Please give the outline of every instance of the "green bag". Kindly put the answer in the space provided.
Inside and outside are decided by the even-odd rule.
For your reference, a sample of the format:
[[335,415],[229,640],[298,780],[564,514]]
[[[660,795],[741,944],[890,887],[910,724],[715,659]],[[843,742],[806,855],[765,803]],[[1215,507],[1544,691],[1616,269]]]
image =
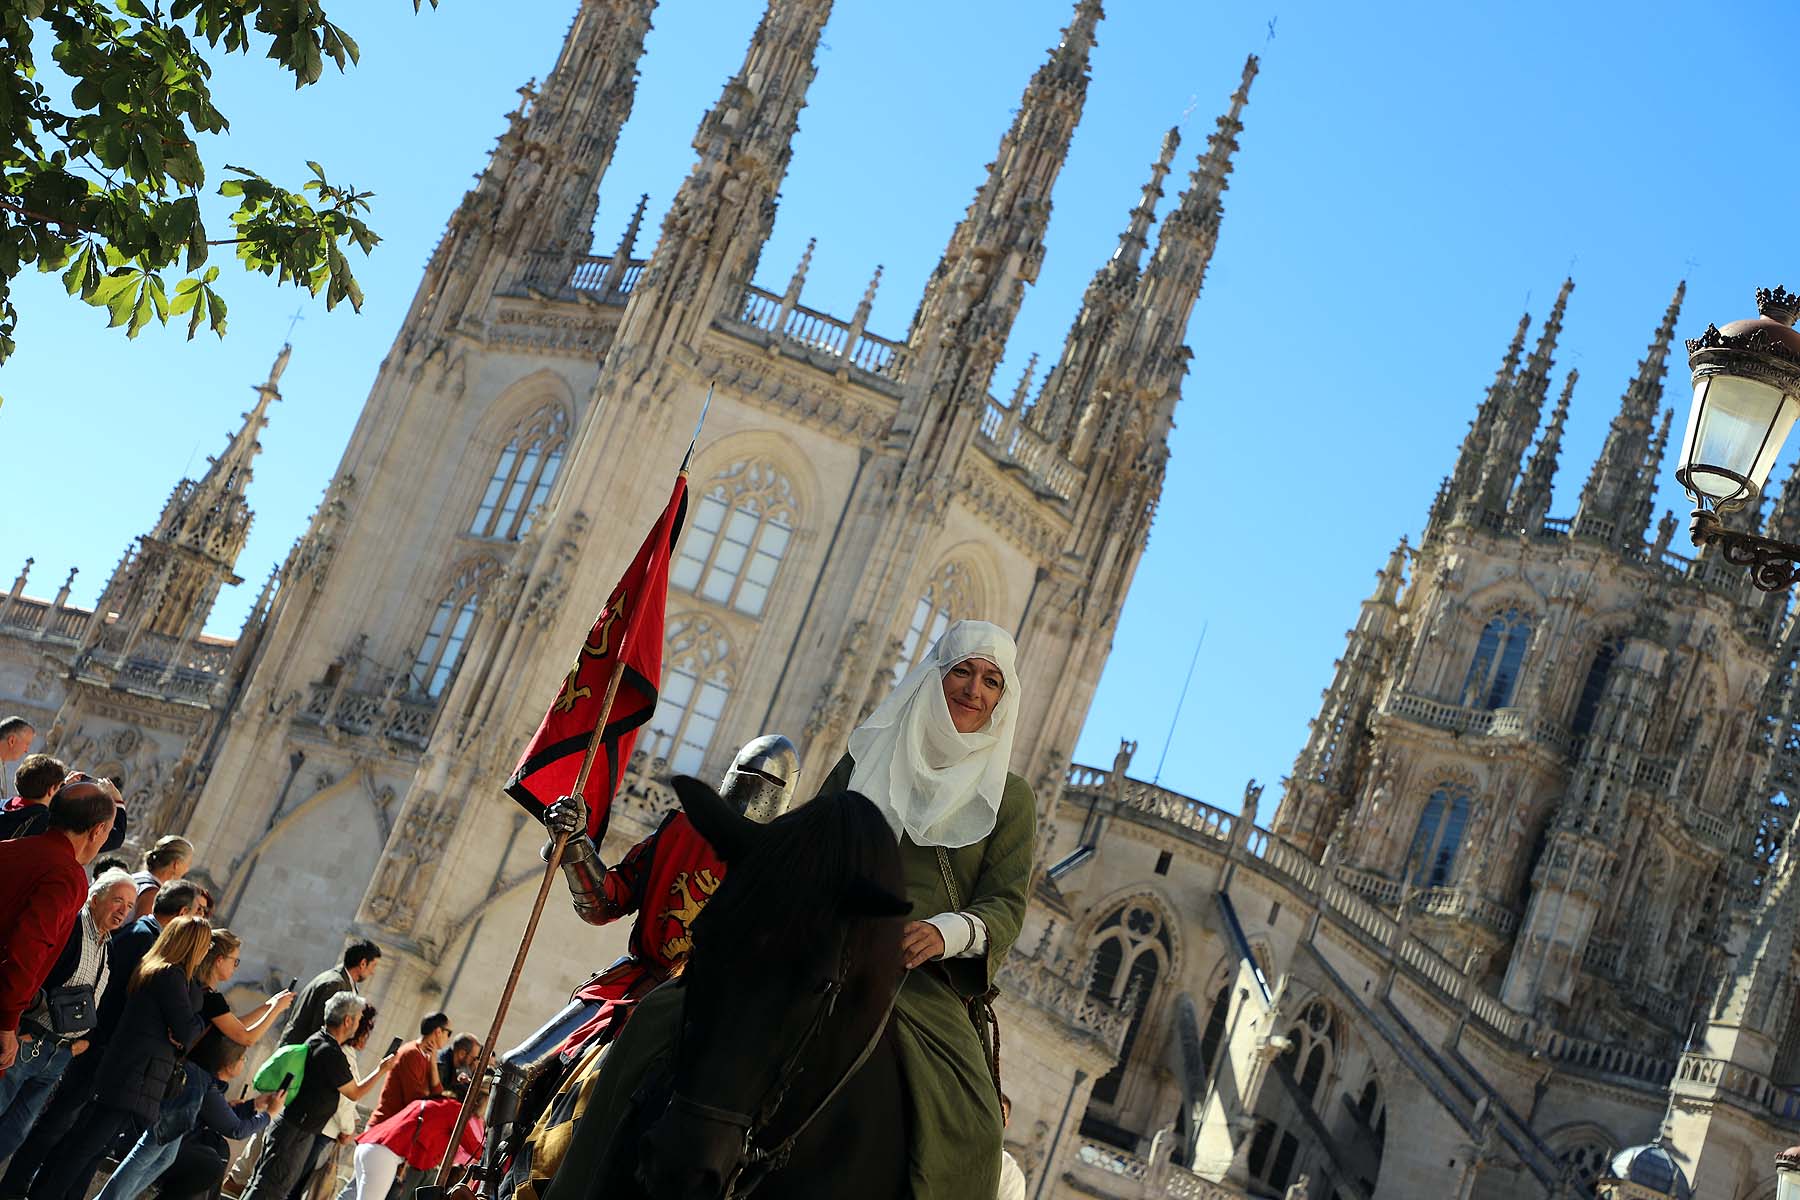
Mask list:
[[307,1056],[307,1047],[303,1042],[279,1047],[257,1071],[251,1081],[252,1089],[258,1092],[270,1092],[278,1089],[284,1076],[291,1073],[292,1080],[284,1096],[284,1104],[291,1104],[297,1095],[303,1079]]

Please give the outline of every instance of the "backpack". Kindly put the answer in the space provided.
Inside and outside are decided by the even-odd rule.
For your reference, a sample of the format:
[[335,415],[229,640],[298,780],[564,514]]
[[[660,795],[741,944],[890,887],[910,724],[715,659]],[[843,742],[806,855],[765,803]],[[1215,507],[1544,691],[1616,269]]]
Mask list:
[[284,1076],[291,1074],[292,1080],[283,1098],[284,1105],[293,1103],[303,1080],[307,1057],[307,1046],[303,1042],[281,1046],[265,1061],[252,1078],[251,1085],[254,1090],[260,1092],[271,1092],[278,1089]]

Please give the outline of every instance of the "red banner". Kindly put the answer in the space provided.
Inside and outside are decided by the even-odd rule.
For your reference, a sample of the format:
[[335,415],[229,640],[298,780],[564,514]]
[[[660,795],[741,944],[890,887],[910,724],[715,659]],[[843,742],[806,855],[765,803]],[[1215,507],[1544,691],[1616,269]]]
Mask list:
[[516,767],[505,791],[536,817],[561,796],[572,794],[583,758],[599,723],[608,684],[618,663],[625,665],[585,792],[589,813],[589,834],[597,843],[604,835],[614,797],[632,753],[637,730],[652,717],[656,707],[661,669],[670,558],[685,516],[686,472],[679,475],[668,504],[600,613],[550,707]]

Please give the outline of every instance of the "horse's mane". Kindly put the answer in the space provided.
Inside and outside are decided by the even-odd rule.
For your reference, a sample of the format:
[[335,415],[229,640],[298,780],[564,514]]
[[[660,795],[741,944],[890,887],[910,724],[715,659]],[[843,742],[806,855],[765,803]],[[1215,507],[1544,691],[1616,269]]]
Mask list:
[[903,899],[905,892],[897,842],[886,820],[869,800],[855,792],[820,796],[761,828],[755,851],[729,864],[725,879],[694,925],[696,954],[731,957],[748,950],[762,958],[791,956],[794,950],[822,945],[841,924],[840,902],[859,877]]

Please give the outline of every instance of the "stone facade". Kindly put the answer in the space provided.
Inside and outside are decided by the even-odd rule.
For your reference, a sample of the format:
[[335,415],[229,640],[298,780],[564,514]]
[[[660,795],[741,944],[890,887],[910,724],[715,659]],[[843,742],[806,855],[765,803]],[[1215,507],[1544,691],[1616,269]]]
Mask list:
[[[1213,248],[1255,59],[1158,229],[1154,213],[1181,146],[1171,130],[1043,385],[992,394],[1011,323],[1042,259],[1051,192],[1082,109],[1099,3],[1083,0],[1038,72],[902,338],[867,328],[880,271],[847,319],[805,306],[805,258],[779,288],[755,283],[828,2],[775,0],[694,143],[699,159],[645,256],[641,207],[610,254],[590,253],[595,199],[630,103],[653,0],[582,0],[554,72],[523,100],[449,226],[317,511],[234,640],[199,634],[243,544],[256,443],[278,398],[285,349],[224,451],[127,551],[93,611],[28,595],[30,562],[0,602],[0,705],[32,717],[65,759],[123,780],[139,836],[185,831],[247,946],[243,980],[273,986],[333,961],[347,935],[373,936],[388,952],[374,992],[396,1030],[434,1007],[475,1028],[491,1011],[534,894],[541,833],[498,791],[593,614],[662,501],[705,395],[713,395],[670,595],[663,706],[641,737],[603,854],[613,860],[667,811],[670,768],[716,774],[749,736],[779,729],[800,743],[808,779],[825,775],[853,724],[950,619],[977,615],[1017,630],[1030,685],[1014,767],[1038,789],[1041,875],[999,1000],[1014,1121],[1007,1137],[1037,1200],[1077,1196],[1412,1198],[1583,1195],[1620,1148],[1659,1136],[1702,1195],[1769,1196],[1771,1156],[1800,1126],[1800,1027],[1794,1013],[1795,860],[1778,855],[1791,819],[1800,628],[1734,568],[1672,552],[1673,521],[1650,525],[1669,424],[1661,392],[1682,295],[1669,306],[1569,519],[1549,515],[1575,373],[1552,374],[1570,283],[1531,347],[1523,319],[1415,548],[1402,541],[1379,575],[1267,827],[1260,787],[1222,808],[1130,779],[1131,743],[1108,769],[1069,764],[1168,465],[1166,436],[1190,352],[1182,339]],[[524,1032],[623,948],[625,928],[591,929],[552,903],[505,1036]],[[1777,537],[1800,538],[1800,485],[1767,518]]]

